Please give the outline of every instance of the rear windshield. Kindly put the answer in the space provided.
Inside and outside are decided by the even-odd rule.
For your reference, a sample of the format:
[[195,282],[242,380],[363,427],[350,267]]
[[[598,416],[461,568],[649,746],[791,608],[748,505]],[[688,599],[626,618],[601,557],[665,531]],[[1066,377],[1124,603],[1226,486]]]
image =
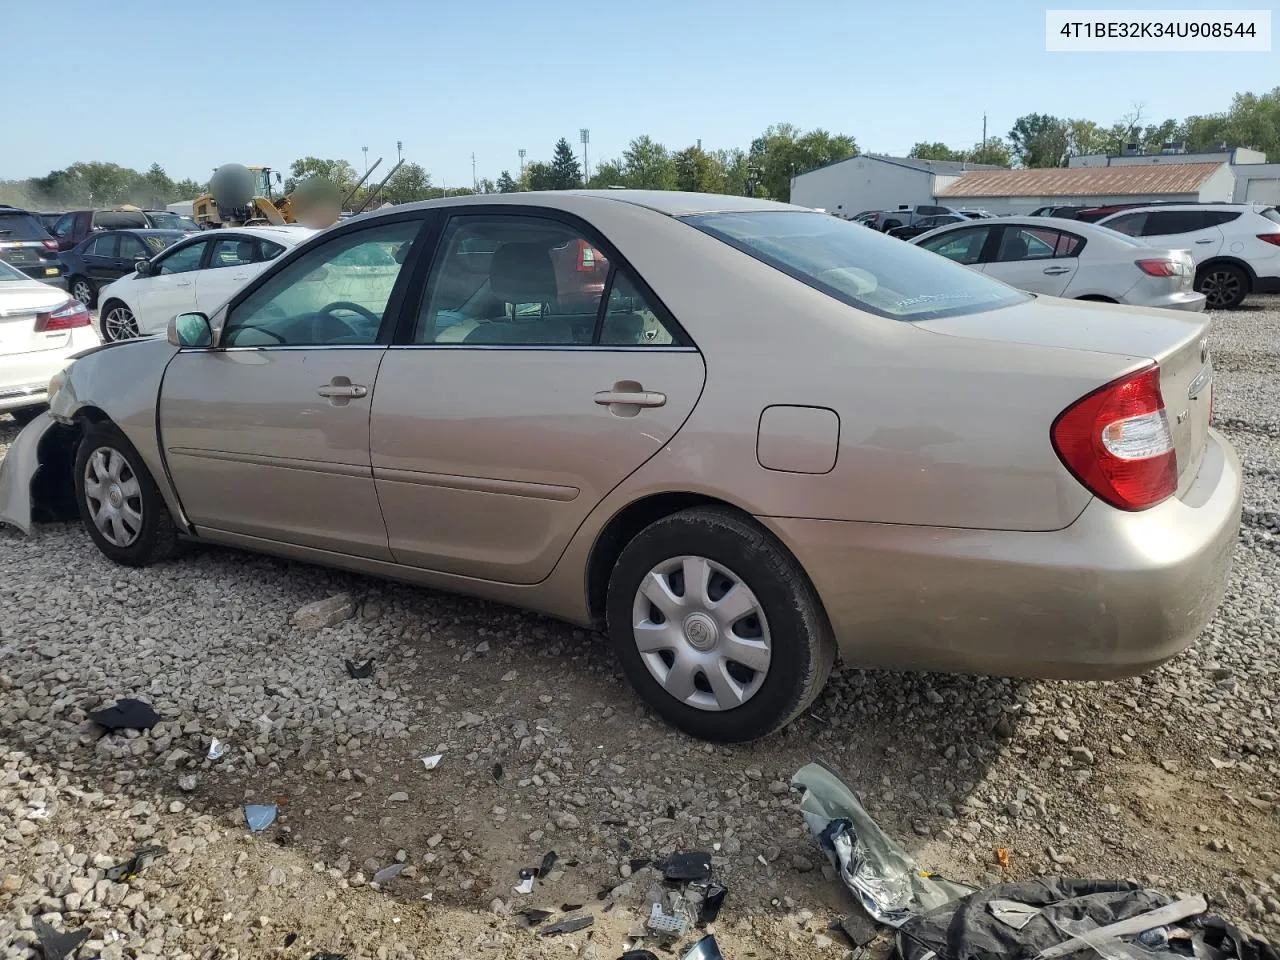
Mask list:
[[34,215],[24,212],[14,212],[0,211],[0,240],[41,240],[50,239],[50,236],[44,227]]
[[1265,209],[1260,212],[1263,217],[1280,225],[1280,211],[1273,207]]
[[24,280],[28,279],[25,275],[13,267],[3,260],[0,260],[0,282],[14,280]]
[[796,211],[757,211],[689,216],[684,221],[771,266],[853,307],[891,319],[916,321],[988,311],[1029,300],[1026,295],[931,252],[848,222],[821,214]]
[[143,228],[148,226],[145,218],[141,212],[121,211],[103,211],[94,213],[93,220],[94,227],[104,229]]
[[147,215],[151,221],[154,228],[159,229],[164,229],[187,230],[191,223],[183,220],[179,215],[169,212],[149,212]]

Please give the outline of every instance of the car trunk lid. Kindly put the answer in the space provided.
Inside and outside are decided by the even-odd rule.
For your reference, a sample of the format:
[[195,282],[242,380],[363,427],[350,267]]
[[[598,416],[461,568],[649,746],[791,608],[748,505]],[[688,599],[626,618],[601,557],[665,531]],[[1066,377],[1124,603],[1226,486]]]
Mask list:
[[38,330],[39,314],[53,311],[67,301],[66,295],[42,283],[23,281],[2,281],[0,285],[0,354],[10,355],[63,348],[69,345],[72,334],[70,329]]
[[1035,302],[992,311],[914,322],[915,327],[943,335],[1108,354],[1125,360],[1116,367],[1117,378],[1147,360],[1159,364],[1161,391],[1176,450],[1179,474],[1178,494],[1182,494],[1196,477],[1205,448],[1210,417],[1213,371],[1208,342],[1209,318],[1202,314],[1036,298]]

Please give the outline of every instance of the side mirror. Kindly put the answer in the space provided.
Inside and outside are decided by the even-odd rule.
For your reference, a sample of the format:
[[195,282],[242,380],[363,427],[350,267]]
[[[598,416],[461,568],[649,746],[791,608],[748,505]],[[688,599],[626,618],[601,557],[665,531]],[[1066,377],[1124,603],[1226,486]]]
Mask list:
[[212,331],[208,317],[202,313],[182,313],[170,319],[167,329],[167,339],[170,344],[179,347],[209,348],[212,344]]
[[155,274],[155,269],[150,261],[145,258],[138,258],[135,262],[135,269],[139,276],[151,276]]

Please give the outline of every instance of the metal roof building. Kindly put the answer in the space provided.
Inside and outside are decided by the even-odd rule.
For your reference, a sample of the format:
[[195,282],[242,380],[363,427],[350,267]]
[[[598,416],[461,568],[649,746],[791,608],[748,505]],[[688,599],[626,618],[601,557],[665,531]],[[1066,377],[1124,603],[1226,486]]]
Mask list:
[[794,176],[791,182],[791,202],[805,206],[821,208],[830,213],[849,219],[866,210],[892,209],[900,205],[933,204],[937,193],[971,171],[998,171],[1000,167],[951,161],[938,161],[870,154],[861,154]]

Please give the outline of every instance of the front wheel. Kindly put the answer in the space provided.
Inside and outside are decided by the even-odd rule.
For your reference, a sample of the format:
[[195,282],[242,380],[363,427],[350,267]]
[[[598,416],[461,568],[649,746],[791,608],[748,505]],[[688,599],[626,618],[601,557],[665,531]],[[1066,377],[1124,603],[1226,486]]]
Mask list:
[[613,569],[608,590],[607,615],[609,636],[626,675],[641,696],[664,718],[693,737],[719,742],[745,742],[763,737],[785,726],[813,702],[828,678],[835,656],[834,636],[814,590],[799,564],[773,536],[752,521],[726,509],[697,507],[654,522],[626,546]]
[[1197,277],[1196,289],[1205,295],[1207,309],[1234,309],[1240,306],[1247,296],[1249,285],[1247,276],[1242,269],[1234,265],[1225,263],[1212,265],[1203,269]]
[[139,337],[139,331],[136,320],[130,309],[122,303],[113,300],[108,302],[104,307],[100,322],[103,340],[107,342],[115,342],[121,340]]
[[116,563],[140,568],[169,558],[179,549],[178,533],[164,500],[140,456],[123,432],[110,423],[88,423],[76,453],[74,478],[78,507],[87,532],[103,554]]

